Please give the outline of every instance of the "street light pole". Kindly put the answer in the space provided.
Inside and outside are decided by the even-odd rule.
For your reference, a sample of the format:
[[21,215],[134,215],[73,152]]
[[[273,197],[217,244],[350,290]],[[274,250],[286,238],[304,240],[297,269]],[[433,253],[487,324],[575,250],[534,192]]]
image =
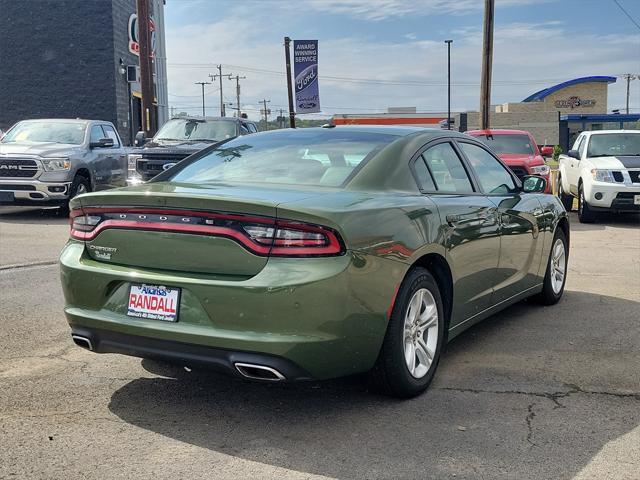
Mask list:
[[285,56],[285,60],[287,80],[288,99],[289,115],[290,128],[296,128],[295,117],[293,94],[293,89],[291,75],[290,48],[290,44],[291,40],[289,36],[284,37]]
[[448,102],[447,113],[447,129],[451,131],[451,44],[454,40],[444,40],[447,45],[447,55],[448,75],[448,79],[447,83],[448,87],[447,104]]
[[481,83],[480,108],[480,129],[486,129],[490,128],[490,108],[491,86],[492,67],[493,45],[494,15],[495,0],[485,0],[483,35],[482,66]]
[[206,116],[205,109],[205,94],[204,89],[206,84],[207,85],[211,84],[211,82],[196,82],[193,84],[197,84],[201,85],[202,93],[202,114],[204,118]]

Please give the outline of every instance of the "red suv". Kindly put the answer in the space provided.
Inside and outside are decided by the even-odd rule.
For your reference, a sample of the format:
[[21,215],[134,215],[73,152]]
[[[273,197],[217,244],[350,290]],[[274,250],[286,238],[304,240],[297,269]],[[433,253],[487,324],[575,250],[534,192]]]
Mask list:
[[490,147],[509,168],[521,179],[527,175],[534,175],[544,177],[547,181],[547,188],[546,193],[550,193],[550,185],[549,178],[550,168],[545,163],[542,154],[549,156],[553,153],[553,147],[543,147],[541,153],[532,135],[528,131],[517,130],[488,129],[484,130],[477,130],[467,131],[466,133],[477,138]]

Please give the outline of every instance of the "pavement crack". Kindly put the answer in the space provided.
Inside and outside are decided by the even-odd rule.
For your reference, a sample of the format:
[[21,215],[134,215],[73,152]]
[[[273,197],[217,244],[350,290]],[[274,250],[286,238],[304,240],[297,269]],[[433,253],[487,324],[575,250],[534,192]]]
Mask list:
[[532,439],[533,435],[532,422],[536,415],[533,409],[536,404],[534,403],[530,403],[527,409],[528,412],[526,418],[525,416],[525,420],[527,427],[527,435],[526,439],[528,443],[532,446],[538,446]]
[[39,267],[51,266],[59,264],[57,260],[51,261],[43,261],[15,264],[4,265],[0,266],[0,272],[9,272],[15,270],[21,270]]

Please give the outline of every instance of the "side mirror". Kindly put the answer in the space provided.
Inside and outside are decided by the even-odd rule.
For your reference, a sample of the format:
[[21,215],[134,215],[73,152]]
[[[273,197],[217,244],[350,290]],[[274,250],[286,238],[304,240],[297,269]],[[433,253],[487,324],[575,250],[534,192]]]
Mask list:
[[91,142],[90,144],[90,148],[110,148],[114,146],[114,140],[110,138],[103,138],[96,142]]
[[545,146],[540,149],[542,156],[549,157],[553,155],[553,147],[549,146]]
[[569,150],[567,154],[569,157],[574,158],[578,160],[580,160],[580,155],[578,150]]
[[137,147],[143,147],[146,142],[147,141],[146,136],[144,131],[138,131],[136,135],[134,141],[134,145]]
[[523,185],[523,192],[528,193],[541,193],[545,191],[547,187],[547,182],[544,178],[536,176],[525,176],[522,183]]

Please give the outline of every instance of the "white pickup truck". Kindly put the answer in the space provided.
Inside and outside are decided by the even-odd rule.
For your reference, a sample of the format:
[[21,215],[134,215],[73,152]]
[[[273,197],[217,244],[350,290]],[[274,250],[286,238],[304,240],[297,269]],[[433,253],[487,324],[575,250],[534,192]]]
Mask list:
[[560,155],[559,162],[558,194],[567,211],[571,210],[574,196],[578,198],[578,218],[581,223],[590,223],[596,220],[598,212],[640,212],[640,131],[628,130],[604,130],[600,131],[585,131],[578,136],[571,150],[565,155]]

